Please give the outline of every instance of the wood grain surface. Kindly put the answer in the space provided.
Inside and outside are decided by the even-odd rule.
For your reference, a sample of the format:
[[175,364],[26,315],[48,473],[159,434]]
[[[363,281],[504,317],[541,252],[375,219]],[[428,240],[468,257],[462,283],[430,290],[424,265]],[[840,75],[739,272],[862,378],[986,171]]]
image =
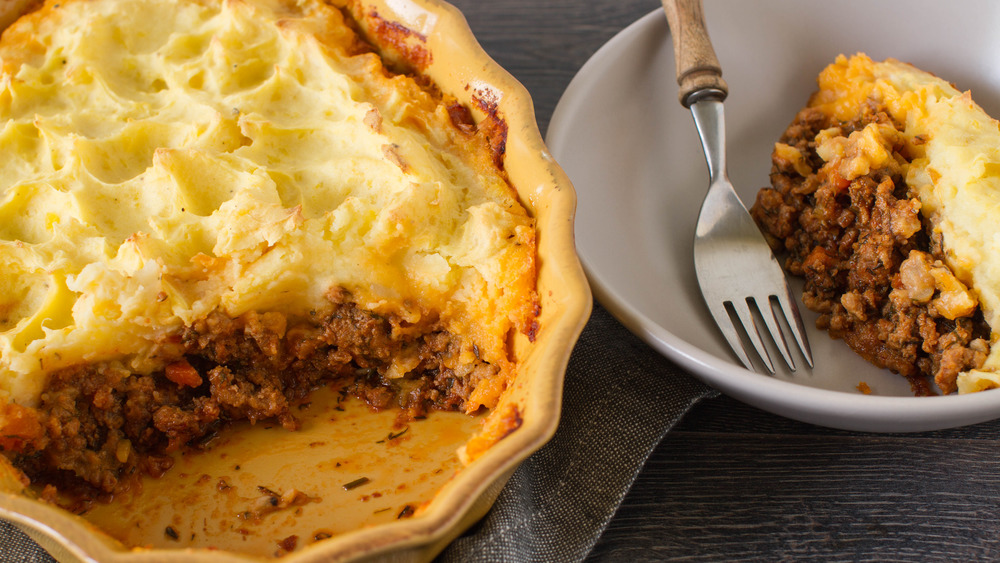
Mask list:
[[642,561],[674,558],[697,561],[992,561],[1000,557],[1000,526],[997,519],[1000,478],[997,460],[999,424],[989,423],[963,429],[918,434],[874,435],[828,430],[774,416],[722,396],[698,406],[658,447],[590,557],[595,561],[627,559]]
[[[703,402],[660,444],[589,558],[593,561],[1000,561],[1000,422],[921,434],[877,435],[830,430],[774,416],[725,397]],[[658,0],[452,0],[464,13],[484,48],[530,90],[543,134],[562,91],[585,61],[613,35],[643,15],[660,8]],[[666,92],[664,100],[676,104],[674,92]]]

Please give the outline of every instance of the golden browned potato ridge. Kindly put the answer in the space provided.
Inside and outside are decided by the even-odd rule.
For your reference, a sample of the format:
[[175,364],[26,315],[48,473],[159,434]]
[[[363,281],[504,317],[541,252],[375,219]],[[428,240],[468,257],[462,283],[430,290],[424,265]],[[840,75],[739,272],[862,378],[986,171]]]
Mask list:
[[[433,314],[451,334],[462,335],[463,357],[478,357],[502,368],[498,381],[483,382],[471,395],[465,410],[494,405],[512,368],[506,344],[512,330],[531,331],[536,308],[533,222],[494,161],[484,134],[453,124],[448,103],[411,78],[386,71],[377,55],[364,49],[339,10],[317,0],[54,0],[13,24],[0,41],[0,361],[0,401],[35,406],[51,372],[68,366],[113,361],[138,374],[163,369],[155,354],[157,343],[215,312],[234,318],[251,311],[280,311],[295,319],[331,311],[330,289],[341,289],[362,309],[415,323]],[[389,377],[399,377],[415,366],[401,356],[389,368]]]

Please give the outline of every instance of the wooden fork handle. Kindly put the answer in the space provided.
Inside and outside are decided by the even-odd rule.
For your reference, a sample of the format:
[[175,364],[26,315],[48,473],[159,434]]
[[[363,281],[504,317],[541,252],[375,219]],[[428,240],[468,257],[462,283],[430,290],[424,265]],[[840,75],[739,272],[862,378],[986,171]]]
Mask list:
[[695,100],[691,99],[692,94],[706,90],[714,93],[713,97],[719,100],[724,99],[728,93],[728,87],[722,76],[721,66],[711,44],[707,29],[701,0],[662,0],[672,37],[679,90],[679,98],[682,105],[689,107]]

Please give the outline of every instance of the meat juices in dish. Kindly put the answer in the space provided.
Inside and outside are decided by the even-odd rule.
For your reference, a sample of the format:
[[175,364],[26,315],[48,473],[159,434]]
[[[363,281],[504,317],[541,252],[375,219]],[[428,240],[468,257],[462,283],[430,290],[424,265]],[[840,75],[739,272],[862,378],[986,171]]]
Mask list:
[[[538,328],[534,223],[505,177],[502,161],[503,122],[496,118],[475,126],[468,111],[425,79],[393,70],[357,32],[346,11],[320,0],[61,0],[48,2],[11,25],[0,42],[0,190],[0,445],[6,458],[29,476],[94,498],[127,488],[133,475],[162,473],[170,467],[170,453],[235,420],[274,420],[290,430],[298,427],[292,406],[321,384],[344,385],[374,408],[400,408],[402,417],[421,417],[429,408],[477,412],[494,407],[518,368],[509,343],[517,331],[533,339]],[[502,413],[512,431],[520,417]],[[494,427],[487,441],[503,437]]]
[[840,57],[819,75],[817,89],[775,146],[770,186],[759,191],[751,212],[774,248],[786,253],[786,270],[805,279],[803,302],[820,315],[816,323],[874,365],[905,375],[916,393],[922,395],[941,393],[978,391],[1000,386],[1000,348],[995,345],[1000,309],[1000,128],[970,97],[942,79],[893,59],[878,63],[862,54]]

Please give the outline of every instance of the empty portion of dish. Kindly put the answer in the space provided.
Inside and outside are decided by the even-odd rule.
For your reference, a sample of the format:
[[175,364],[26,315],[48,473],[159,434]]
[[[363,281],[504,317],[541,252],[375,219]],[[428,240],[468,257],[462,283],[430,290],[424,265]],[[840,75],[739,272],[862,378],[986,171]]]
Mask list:
[[[139,474],[160,474],[170,466],[169,452],[196,443],[230,421],[271,419],[292,430],[298,424],[292,407],[320,384],[342,385],[377,409],[399,406],[404,417],[420,417],[428,408],[474,412],[494,407],[517,369],[509,344],[517,331],[533,338],[537,328],[534,224],[503,171],[495,122],[477,127],[465,109],[424,79],[388,69],[374,48],[359,37],[348,13],[322,1],[53,0],[11,25],[0,43],[0,189],[0,312],[0,444],[6,457],[31,477],[91,496],[120,492]],[[506,432],[520,419],[510,414]]]
[[774,147],[771,186],[760,191],[751,212],[774,247],[787,253],[787,271],[805,278],[804,304],[820,314],[817,324],[870,362],[906,376],[918,395],[934,394],[928,378],[944,393],[976,391],[998,386],[996,338],[991,327],[1000,326],[1000,229],[996,212],[1000,188],[1000,135],[997,122],[948,82],[894,59],[878,63],[861,54],[849,58],[841,56],[819,75],[819,88]]

